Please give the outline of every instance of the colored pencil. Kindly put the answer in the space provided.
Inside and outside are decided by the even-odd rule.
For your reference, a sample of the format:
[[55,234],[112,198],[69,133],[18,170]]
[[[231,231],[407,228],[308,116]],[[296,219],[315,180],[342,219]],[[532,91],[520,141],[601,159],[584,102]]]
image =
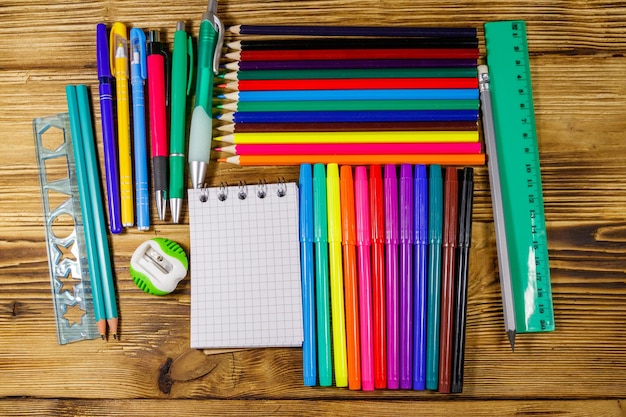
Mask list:
[[381,154],[475,154],[482,152],[482,144],[478,142],[451,142],[449,143],[339,143],[317,144],[245,144],[233,145],[216,148],[215,151],[243,155],[295,155],[328,154],[336,155],[351,154],[368,154],[372,155]]
[[[477,121],[428,121],[414,122],[410,121],[400,122],[379,122],[361,121],[359,122],[343,122],[309,123],[305,122],[295,123],[256,123],[222,124],[216,127],[216,131],[232,133],[236,132],[237,135],[243,133],[259,133],[268,132],[283,133],[306,132],[386,132],[406,131],[421,132],[422,134],[426,132],[437,131],[457,132],[461,131],[477,133]],[[322,136],[317,133],[316,136]]]
[[451,377],[451,393],[459,393],[463,391],[464,368],[467,303],[467,296],[469,265],[469,252],[471,244],[473,195],[474,184],[473,179],[473,168],[465,167],[462,172],[459,207],[459,229],[455,287],[455,301],[452,368]]
[[379,59],[383,60],[396,59],[477,59],[479,55],[478,48],[451,48],[447,49],[437,48],[428,49],[424,48],[400,48],[396,49],[388,48],[376,49],[369,48],[365,49],[326,49],[270,50],[252,50],[232,51],[223,55],[225,59],[240,61],[278,61],[311,60],[315,61],[324,60],[342,60]]
[[356,38],[341,38],[337,39],[327,38],[281,39],[242,39],[226,43],[226,47],[232,50],[295,50],[318,49],[379,49],[386,48],[390,49],[401,48],[478,48],[478,37],[430,37],[416,39],[406,38],[389,39],[387,38],[370,38],[366,39]]
[[477,78],[477,68],[458,68],[442,67],[440,68],[364,68],[342,69],[303,69],[232,71],[227,73],[221,73],[220,78],[233,81],[242,80],[276,80],[299,79],[319,79],[394,78]]
[[334,89],[324,90],[275,90],[253,91],[237,91],[218,95],[218,99],[232,100],[241,102],[305,101],[333,101],[356,100],[478,100],[479,93],[477,89],[454,89],[346,89],[338,90]]
[[390,89],[478,89],[478,80],[473,78],[359,78],[357,79],[326,79],[321,82],[312,82],[308,80],[245,80],[229,82],[224,84],[220,84],[219,87],[239,91],[271,91],[294,90],[336,90],[359,89],[367,90]]
[[345,306],[346,322],[346,341],[348,365],[348,386],[350,390],[357,390],[361,388],[361,366],[359,320],[359,311],[356,254],[356,232],[355,217],[354,184],[351,166],[340,166],[340,197],[342,232],[342,242],[344,265]]
[[229,103],[217,105],[216,108],[234,112],[245,112],[249,113],[256,112],[324,111],[395,111],[418,110],[469,110],[478,109],[479,105],[479,100],[346,100],[342,101],[283,101],[261,102],[249,102]]
[[395,26],[391,27],[377,26],[330,26],[318,25],[314,26],[298,25],[235,25],[228,27],[227,31],[237,35],[255,34],[256,35],[278,35],[283,36],[287,35],[310,36],[359,36],[370,37],[374,36],[395,37],[476,37],[477,33],[476,28],[451,27],[453,28],[433,27],[405,27]]
[[234,156],[226,158],[219,158],[218,162],[225,162],[236,165],[247,166],[265,166],[272,165],[289,166],[298,165],[304,163],[335,163],[349,165],[394,164],[408,163],[413,164],[469,165],[485,165],[485,154],[434,154],[412,155],[401,154],[391,155],[381,154],[383,155],[266,155]]
[[441,282],[440,327],[438,391],[442,393],[450,393],[450,382],[452,355],[453,320],[454,310],[454,296],[455,262],[458,228],[458,173],[456,167],[447,167],[445,172],[444,193],[444,209],[442,271]]
[[240,112],[221,114],[215,117],[220,120],[238,123],[297,122],[317,123],[338,122],[352,122],[367,121],[372,122],[439,121],[469,121],[478,122],[478,110],[408,110],[406,111],[328,111],[306,112],[299,111],[283,112]]
[[380,60],[364,59],[362,60],[329,60],[307,61],[303,60],[283,61],[237,61],[224,64],[223,67],[228,70],[284,70],[307,69],[354,69],[377,68],[383,69],[392,68],[439,68],[443,67],[462,68],[476,68],[478,63],[476,59],[412,59]]

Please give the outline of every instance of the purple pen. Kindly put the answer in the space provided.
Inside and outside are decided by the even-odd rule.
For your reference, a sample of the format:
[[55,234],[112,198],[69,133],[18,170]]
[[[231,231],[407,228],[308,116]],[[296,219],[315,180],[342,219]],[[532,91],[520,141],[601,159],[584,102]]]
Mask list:
[[412,389],[412,332],[413,328],[412,295],[412,275],[413,229],[413,180],[412,165],[402,164],[400,170],[400,185],[399,202],[400,224],[400,283],[399,287],[400,303],[400,343],[399,347],[400,365],[400,389]]
[[416,165],[414,172],[414,249],[413,259],[414,263],[413,274],[414,278],[413,305],[413,390],[425,390],[426,366],[426,310],[427,272],[428,218],[428,182],[425,165]]
[[96,27],[97,71],[99,83],[99,90],[104,153],[106,183],[110,229],[112,233],[119,233],[122,231],[120,199],[118,165],[113,113],[113,78],[110,71],[107,29],[105,23],[99,23]]
[[398,191],[396,165],[384,165],[384,197],[385,231],[386,271],[386,299],[387,363],[387,388],[392,389],[399,389],[399,366],[398,345],[399,339],[398,274]]

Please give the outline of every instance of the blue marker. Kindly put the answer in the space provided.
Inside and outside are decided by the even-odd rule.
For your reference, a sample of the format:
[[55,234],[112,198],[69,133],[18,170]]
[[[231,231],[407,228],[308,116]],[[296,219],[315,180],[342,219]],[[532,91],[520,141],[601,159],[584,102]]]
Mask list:
[[133,114],[133,128],[134,146],[133,153],[135,177],[135,190],[137,225],[139,230],[147,231],[150,227],[148,169],[148,163],[145,116],[144,81],[147,77],[146,56],[146,38],[142,29],[134,28],[130,32],[130,43],[131,55],[130,63],[132,94]]
[[414,327],[413,340],[413,390],[425,390],[426,361],[426,315],[427,257],[428,233],[428,185],[425,165],[416,165],[414,173],[414,267],[413,323]]
[[299,230],[301,263],[304,340],[303,345],[303,370],[305,386],[316,386],[317,380],[315,322],[314,266],[313,226],[313,190],[312,169],[310,164],[302,164],[300,169],[299,186],[300,207],[299,220]]
[[317,337],[318,359],[319,381],[321,386],[332,386],[331,332],[330,327],[329,283],[329,264],[327,218],[327,198],[325,164],[318,163],[313,166],[313,213],[315,256],[315,281],[317,324]]

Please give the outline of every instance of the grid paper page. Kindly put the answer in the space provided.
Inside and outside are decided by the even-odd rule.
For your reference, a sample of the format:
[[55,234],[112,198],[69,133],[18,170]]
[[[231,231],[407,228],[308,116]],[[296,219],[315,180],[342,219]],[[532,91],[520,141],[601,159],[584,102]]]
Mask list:
[[[239,199],[240,186],[216,187],[200,190],[188,189],[190,218],[191,334],[191,348],[300,346],[303,342],[298,213],[298,191],[295,183],[266,184],[267,195],[263,198],[257,197],[258,185],[243,186],[249,193],[244,200]],[[283,197],[276,195],[279,188],[287,191]],[[225,190],[227,198],[222,202],[218,197]]]

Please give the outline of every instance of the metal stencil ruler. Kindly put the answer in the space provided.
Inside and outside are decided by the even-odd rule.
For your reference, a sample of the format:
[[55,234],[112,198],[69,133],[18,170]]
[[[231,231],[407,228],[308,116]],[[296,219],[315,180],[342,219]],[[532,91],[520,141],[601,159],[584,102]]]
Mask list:
[[92,297],[82,220],[68,114],[61,114],[34,119],[33,124],[42,198],[47,249],[52,293],[57,328],[58,344],[64,344],[79,340],[100,338],[94,318]]
[[554,320],[543,196],[529,61],[526,26],[524,21],[501,21],[485,23],[487,59],[490,75],[498,162],[500,170],[505,221],[517,331],[519,333],[553,331]]

